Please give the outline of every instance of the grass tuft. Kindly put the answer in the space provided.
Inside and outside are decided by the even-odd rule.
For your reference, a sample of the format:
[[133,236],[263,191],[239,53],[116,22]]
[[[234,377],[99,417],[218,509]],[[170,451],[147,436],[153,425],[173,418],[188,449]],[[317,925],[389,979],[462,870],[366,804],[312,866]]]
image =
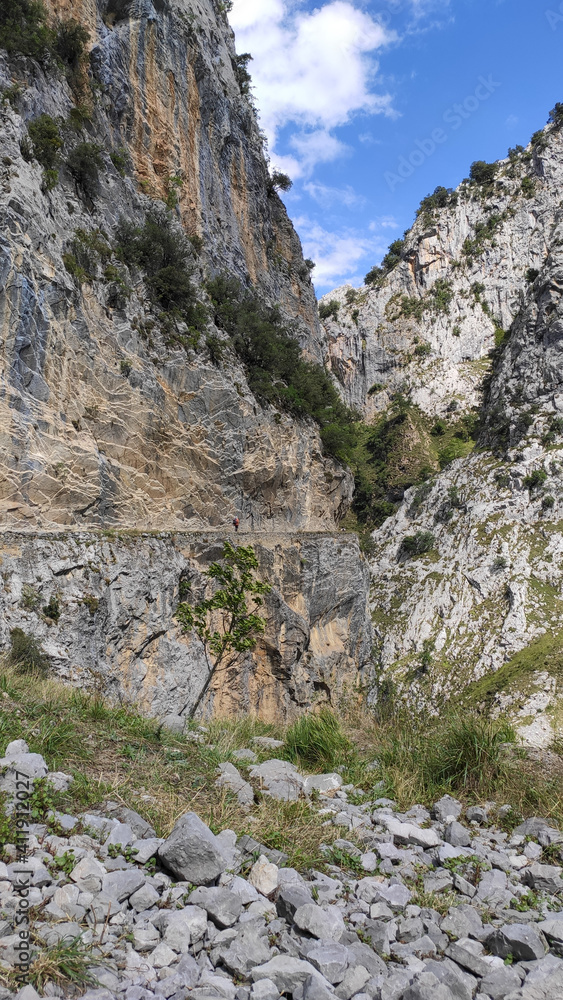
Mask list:
[[17,673],[36,673],[40,675],[46,675],[49,669],[50,663],[39,642],[35,637],[26,633],[20,628],[14,628],[10,633],[11,647],[9,656],[10,662],[16,669]]
[[288,729],[285,740],[285,749],[291,761],[297,765],[319,768],[332,769],[344,762],[350,747],[349,741],[343,732],[339,721],[330,709],[324,707],[319,713],[302,716]]

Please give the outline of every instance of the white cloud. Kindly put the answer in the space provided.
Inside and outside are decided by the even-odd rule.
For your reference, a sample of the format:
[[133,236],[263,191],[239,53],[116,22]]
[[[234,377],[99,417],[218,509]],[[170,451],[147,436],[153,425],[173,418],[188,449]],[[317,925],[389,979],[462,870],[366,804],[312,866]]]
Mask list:
[[348,185],[343,188],[337,188],[328,186],[321,183],[313,182],[304,183],[304,189],[310,196],[315,201],[324,208],[329,208],[336,204],[340,204],[347,208],[360,208],[366,205],[366,198],[356,193],[352,187]]
[[505,124],[507,128],[511,129],[515,127],[519,122],[519,118],[514,115],[510,115],[506,120]]
[[294,220],[302,241],[304,256],[315,261],[314,282],[318,286],[342,284],[352,276],[357,279],[358,264],[365,255],[369,254],[374,258],[383,253],[386,247],[383,243],[351,229],[338,232],[329,232],[318,223],[305,216]]
[[399,225],[395,218],[390,215],[382,216],[377,218],[370,223],[368,227],[370,231],[375,232],[381,229],[398,229]]
[[296,125],[300,131],[290,139],[301,174],[310,173],[316,163],[342,155],[348,148],[329,134],[332,130],[347,123],[357,112],[392,114],[390,94],[375,93],[372,86],[378,64],[373,54],[396,38],[394,34],[348,0],[333,0],[309,12],[297,10],[293,0],[235,0],[230,20],[236,34],[237,51],[252,53],[253,61],[250,68],[262,125],[268,137],[276,164],[280,163],[279,156],[274,156],[280,129],[288,125]]

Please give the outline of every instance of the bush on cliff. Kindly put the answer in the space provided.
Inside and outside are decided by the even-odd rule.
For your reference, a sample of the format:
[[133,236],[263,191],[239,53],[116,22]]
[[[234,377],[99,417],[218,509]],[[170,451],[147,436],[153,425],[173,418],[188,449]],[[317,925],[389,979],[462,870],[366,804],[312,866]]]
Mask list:
[[192,244],[182,229],[174,223],[170,214],[163,208],[155,208],[149,211],[142,226],[138,226],[121,218],[116,232],[115,251],[119,259],[129,266],[137,266],[144,273],[147,290],[154,304],[169,312],[176,319],[181,319],[192,329],[199,333],[205,326],[207,317],[205,309],[197,300],[195,290],[191,282],[193,251]]
[[2,0],[0,7],[0,47],[6,50],[10,55],[18,53],[33,58],[42,63],[50,63],[52,67],[58,65],[67,71],[71,79],[77,73],[89,36],[88,31],[74,19],[61,21],[56,28],[49,27],[45,5],[39,0]]
[[0,48],[6,49],[10,54],[19,53],[32,57],[40,61],[46,60],[51,52],[52,42],[52,33],[48,27],[45,6],[37,0],[2,0],[0,7]]
[[354,442],[356,417],[341,400],[325,367],[304,359],[298,342],[282,318],[279,308],[265,305],[254,293],[245,289],[234,279],[224,276],[219,276],[208,282],[207,287],[212,303],[216,325],[227,333],[233,347],[245,366],[250,388],[258,399],[280,407],[298,417],[312,417],[319,426],[326,449],[339,460],[347,461]]

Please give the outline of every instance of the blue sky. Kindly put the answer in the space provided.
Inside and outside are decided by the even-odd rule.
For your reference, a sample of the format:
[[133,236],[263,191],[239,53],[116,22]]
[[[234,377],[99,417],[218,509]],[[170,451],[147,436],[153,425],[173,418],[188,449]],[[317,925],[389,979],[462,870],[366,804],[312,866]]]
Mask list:
[[318,295],[344,283],[360,285],[367,270],[380,260],[389,244],[411,226],[419,201],[439,184],[454,188],[467,174],[474,159],[493,160],[506,155],[509,146],[527,143],[532,133],[545,124],[550,108],[563,97],[563,2],[559,0],[316,0],[235,0],[230,18],[236,33],[237,52],[250,52],[255,101],[268,139],[272,164],[288,173],[295,183],[284,199],[303,242],[304,254],[318,263],[313,275]]

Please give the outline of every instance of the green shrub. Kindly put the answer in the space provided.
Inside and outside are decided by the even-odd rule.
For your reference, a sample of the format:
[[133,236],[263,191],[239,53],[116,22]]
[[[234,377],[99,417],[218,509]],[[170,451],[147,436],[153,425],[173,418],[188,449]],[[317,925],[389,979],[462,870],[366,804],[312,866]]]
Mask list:
[[0,95],[0,99],[2,103],[9,103],[12,107],[16,108],[23,93],[24,89],[19,82],[16,82],[3,90]]
[[539,269],[532,268],[528,268],[525,274],[525,279],[528,283],[532,283],[536,280],[540,273]]
[[525,176],[522,181],[521,186],[522,192],[526,198],[532,198],[535,192],[535,185],[531,177]]
[[544,469],[538,469],[524,477],[523,484],[531,493],[538,489],[544,484],[548,477]]
[[555,499],[552,495],[547,495],[542,498],[542,510],[547,511],[545,510],[550,510],[554,507],[555,503]]
[[382,283],[386,275],[386,273],[384,269],[378,266],[373,266],[364,278],[364,284],[369,285],[377,286]]
[[188,326],[191,332],[198,335],[205,329],[207,318],[206,310],[198,301],[191,281],[193,248],[189,239],[164,208],[153,208],[147,215],[143,226],[138,226],[121,219],[116,230],[115,253],[127,266],[138,266],[144,273],[147,290],[154,304],[169,312],[172,317],[182,319]]
[[281,190],[285,192],[291,189],[292,185],[292,182],[288,175],[277,170],[274,170],[272,174],[268,179],[267,189],[270,194],[277,190]]
[[493,561],[492,566],[492,571],[496,572],[506,568],[508,565],[507,559],[503,556],[498,555]]
[[223,358],[225,349],[225,345],[216,334],[206,336],[206,345],[212,364],[218,366]]
[[452,335],[459,338],[461,335],[461,328],[459,325],[455,325],[452,330]]
[[416,214],[418,216],[423,215],[425,224],[431,222],[438,210],[445,207],[454,207],[457,203],[458,197],[456,192],[451,188],[446,188],[442,186],[437,186],[433,193],[425,197],[421,202]]
[[546,134],[543,129],[542,129],[535,132],[532,136],[530,141],[532,146],[535,151],[542,152],[547,147],[548,139]]
[[60,600],[55,596],[51,596],[48,603],[42,609],[44,616],[55,622],[58,622],[61,613]]
[[235,279],[219,276],[206,284],[213,306],[215,324],[228,335],[232,346],[244,364],[251,390],[258,399],[276,405],[299,417],[310,416],[318,423],[326,449],[337,458],[346,461],[354,439],[354,426],[356,418],[341,400],[327,371],[321,366],[304,359],[297,341],[283,321],[278,307],[267,307],[252,293],[242,288]]
[[470,261],[478,256],[484,251],[486,242],[492,240],[497,230],[505,220],[505,215],[492,214],[486,222],[480,222],[476,224],[474,238],[467,237],[462,248],[462,252]]
[[115,168],[122,177],[125,177],[126,169],[129,163],[129,157],[127,151],[123,149],[121,149],[110,152],[110,158]]
[[414,352],[415,356],[421,357],[425,357],[431,355],[431,345],[427,343],[419,344],[415,347]]
[[103,166],[103,162],[101,157],[102,147],[92,142],[85,141],[78,144],[69,154],[66,160],[66,164],[77,185],[86,197],[93,201],[99,191],[99,173]]
[[45,8],[41,0],[2,0],[0,7],[0,48],[6,49],[9,54],[20,53],[43,62],[49,58],[53,41],[52,33],[47,26],[47,17]]
[[382,267],[385,272],[389,272],[395,268],[402,258],[406,243],[406,233],[403,238],[393,241],[390,245],[387,252],[382,261]]
[[15,628],[10,631],[11,646],[9,656],[9,661],[16,669],[18,673],[31,673],[35,672],[44,675],[48,672],[51,663],[43,650],[39,641],[32,636],[27,634],[20,628]]
[[402,258],[406,243],[407,230],[402,239],[395,240],[389,247],[387,252],[382,261],[380,266],[374,266],[366,275],[364,279],[365,284],[370,285],[377,286],[381,284],[388,273],[396,267]]
[[287,731],[285,741],[285,749],[290,760],[297,764],[330,770],[342,764],[350,745],[342,730],[338,720],[330,708],[323,708],[319,713],[301,716]]
[[467,453],[462,440],[456,436],[443,448],[438,452],[438,459],[441,470],[458,458],[464,457]]
[[447,430],[447,425],[444,419],[438,419],[433,426],[430,433],[434,436],[443,436]]
[[34,158],[47,170],[55,170],[60,162],[60,153],[63,143],[57,122],[50,116],[44,113],[28,123],[28,132],[32,145]]
[[247,53],[234,55],[233,66],[236,78],[242,95],[247,96],[250,94],[250,87],[252,80],[250,73],[248,71],[248,64],[253,58],[251,54]]
[[563,126],[563,103],[557,102],[554,108],[550,111],[548,121],[555,126],[556,130],[560,130]]
[[320,320],[325,320],[331,317],[335,320],[338,320],[339,302],[333,299],[328,302],[320,302],[318,308]]
[[86,28],[75,20],[71,19],[61,22],[58,28],[53,50],[68,70],[71,76],[75,75],[78,69],[90,37]]
[[449,313],[450,309],[450,305],[454,295],[452,283],[446,279],[437,279],[430,293],[433,299],[432,307],[435,312],[440,313],[440,312]]
[[474,161],[471,166],[470,171],[470,180],[481,186],[486,186],[491,185],[494,181],[498,168],[497,163],[488,163],[485,161]]
[[36,611],[41,602],[41,595],[31,584],[23,584],[22,589],[22,595],[20,601],[21,606],[27,610],[32,611]]
[[432,550],[435,544],[435,537],[431,532],[425,531],[418,531],[415,535],[409,536],[405,536],[402,541],[399,552],[400,556],[405,556],[410,557],[424,554]]

